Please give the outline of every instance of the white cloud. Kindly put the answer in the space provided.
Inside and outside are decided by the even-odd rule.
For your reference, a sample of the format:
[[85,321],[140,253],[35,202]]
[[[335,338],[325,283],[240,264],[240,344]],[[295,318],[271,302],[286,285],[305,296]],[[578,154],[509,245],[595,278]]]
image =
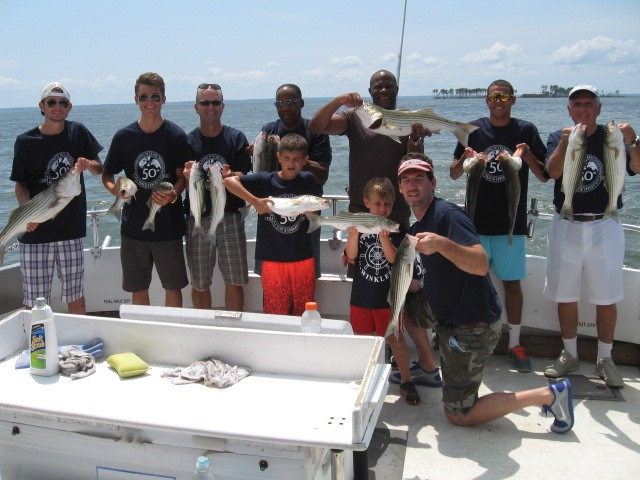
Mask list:
[[520,46],[516,44],[508,46],[496,41],[490,48],[474,52],[469,53],[462,57],[462,63],[480,64],[485,63],[497,64],[512,63],[517,60],[522,50]]
[[318,77],[322,78],[326,77],[327,73],[328,73],[325,69],[321,67],[317,67],[317,68],[311,70],[307,70],[302,73],[307,76],[314,77]]
[[342,67],[349,67],[362,66],[363,64],[361,60],[357,56],[353,55],[341,57],[334,57],[329,60],[330,63],[335,64]]
[[9,87],[19,86],[20,82],[17,80],[13,78],[5,77],[0,77],[0,88]]
[[640,48],[635,41],[631,39],[626,41],[607,37],[598,36],[591,39],[585,40],[581,40],[574,44],[569,46],[562,46],[551,54],[550,59],[552,63],[559,64],[574,64],[583,63],[596,64],[601,63],[609,65],[614,65],[625,64],[631,61],[638,61],[640,58]]
[[386,62],[397,59],[397,53],[388,53],[384,55],[383,55],[380,57],[379,57],[381,61]]

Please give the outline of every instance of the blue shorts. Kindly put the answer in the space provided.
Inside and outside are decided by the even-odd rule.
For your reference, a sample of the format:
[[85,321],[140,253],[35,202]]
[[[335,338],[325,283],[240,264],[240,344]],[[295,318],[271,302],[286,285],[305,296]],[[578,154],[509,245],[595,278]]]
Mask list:
[[491,236],[485,235],[479,235],[480,241],[488,256],[490,267],[498,278],[503,281],[511,281],[520,280],[526,277],[526,248],[524,235],[514,235],[512,238],[512,245],[508,244],[508,235]]

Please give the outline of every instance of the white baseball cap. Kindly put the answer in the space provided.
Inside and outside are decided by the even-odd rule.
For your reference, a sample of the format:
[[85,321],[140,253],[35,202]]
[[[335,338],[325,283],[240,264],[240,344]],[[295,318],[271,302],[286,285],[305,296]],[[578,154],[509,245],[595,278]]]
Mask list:
[[60,97],[65,98],[70,101],[70,95],[67,89],[62,83],[58,82],[52,82],[47,84],[42,91],[41,96],[41,101],[48,97]]
[[588,92],[592,94],[597,98],[599,98],[598,91],[595,87],[591,85],[582,84],[576,86],[571,90],[569,94],[569,98],[570,98],[575,94],[579,92],[584,91]]

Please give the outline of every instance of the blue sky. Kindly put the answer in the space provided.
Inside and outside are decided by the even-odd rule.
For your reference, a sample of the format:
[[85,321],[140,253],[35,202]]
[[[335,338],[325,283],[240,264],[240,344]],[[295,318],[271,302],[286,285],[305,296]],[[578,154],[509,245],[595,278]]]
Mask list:
[[[0,0],[0,108],[36,106],[42,87],[50,81],[63,81],[68,87],[75,105],[132,102],[134,81],[141,72],[156,71],[166,79],[168,101],[192,100],[196,86],[204,81],[221,83],[226,99],[271,98],[280,83],[298,83],[306,97],[329,97],[354,90],[366,95],[370,75],[381,67],[395,72],[399,47],[403,0],[324,0],[320,1],[210,0]],[[519,93],[539,92],[541,85],[555,84],[566,87],[588,82],[601,90],[640,93],[640,11],[636,0],[499,0],[408,0],[400,87],[400,95],[431,95],[434,88],[485,87],[498,77],[511,81]]]

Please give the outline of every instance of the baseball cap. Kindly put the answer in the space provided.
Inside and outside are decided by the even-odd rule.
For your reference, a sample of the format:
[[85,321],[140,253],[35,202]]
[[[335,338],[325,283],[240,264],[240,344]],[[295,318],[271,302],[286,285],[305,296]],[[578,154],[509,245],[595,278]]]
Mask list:
[[[65,98],[70,101],[70,95],[67,89],[62,83],[58,82],[52,82],[47,84],[42,91],[41,96],[41,101],[48,97],[60,97]],[[56,90],[62,90],[60,91],[54,91]]]
[[575,86],[569,93],[569,98],[570,98],[575,94],[579,92],[584,91],[588,92],[592,94],[597,98],[599,97],[597,89],[593,86],[591,85],[582,84]]
[[414,158],[403,161],[400,165],[398,169],[398,177],[406,171],[411,169],[424,171],[428,173],[430,172],[433,173],[433,169],[429,163],[421,159]]

